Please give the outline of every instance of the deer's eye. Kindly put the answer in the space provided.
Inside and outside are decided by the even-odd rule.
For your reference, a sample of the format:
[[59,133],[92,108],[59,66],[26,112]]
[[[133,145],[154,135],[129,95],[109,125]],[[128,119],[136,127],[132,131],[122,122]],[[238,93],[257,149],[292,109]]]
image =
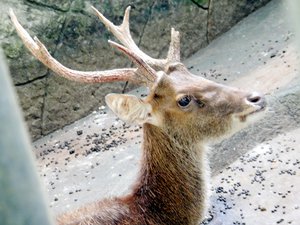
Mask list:
[[189,96],[183,96],[182,98],[178,100],[178,105],[183,108],[187,107],[190,103],[191,101],[191,97]]

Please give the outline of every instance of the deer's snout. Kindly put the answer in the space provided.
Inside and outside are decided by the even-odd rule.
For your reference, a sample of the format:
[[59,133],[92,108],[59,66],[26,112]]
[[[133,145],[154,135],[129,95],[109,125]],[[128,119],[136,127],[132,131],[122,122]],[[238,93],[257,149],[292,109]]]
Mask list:
[[252,93],[246,97],[246,102],[251,105],[254,106],[258,107],[262,109],[266,107],[266,100],[263,94],[256,92],[254,92]]

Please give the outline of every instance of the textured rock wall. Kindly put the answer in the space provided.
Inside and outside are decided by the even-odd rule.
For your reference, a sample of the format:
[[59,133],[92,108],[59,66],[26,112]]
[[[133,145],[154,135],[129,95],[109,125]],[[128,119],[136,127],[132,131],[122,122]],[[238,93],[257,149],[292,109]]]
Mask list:
[[[0,17],[0,42],[8,60],[11,72],[32,138],[36,139],[84,116],[104,104],[103,98],[107,93],[124,91],[124,83],[102,84],[81,84],[69,81],[56,76],[31,56],[18,38],[7,16],[8,9],[13,8],[24,27],[30,31],[31,35],[36,35],[47,47],[52,55],[65,65],[73,69],[86,70],[101,70],[109,68],[126,67],[132,65],[129,61],[118,53],[114,52],[107,43],[107,39],[113,38],[92,12],[90,5],[94,6],[102,12],[112,21],[117,24],[121,22],[124,10],[128,4],[132,5],[131,18],[131,34],[141,48],[154,57],[164,57],[168,49],[170,34],[170,28],[174,27],[181,32],[182,52],[182,57],[186,58],[208,44],[213,39],[230,28],[241,19],[270,0],[151,0],[147,1],[139,0],[134,1],[122,0],[1,0]],[[128,89],[133,87],[129,85]]]

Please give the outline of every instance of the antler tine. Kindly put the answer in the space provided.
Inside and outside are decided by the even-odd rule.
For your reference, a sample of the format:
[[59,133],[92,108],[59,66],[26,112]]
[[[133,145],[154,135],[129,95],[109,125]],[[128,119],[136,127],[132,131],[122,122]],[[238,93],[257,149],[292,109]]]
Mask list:
[[57,60],[52,57],[44,45],[39,41],[37,37],[31,38],[31,37],[18,21],[12,9],[9,10],[10,17],[16,29],[18,34],[24,43],[25,45],[34,56],[45,65],[59,75],[71,80],[88,83],[98,83],[118,81],[130,81],[135,82],[142,83],[142,81],[137,79],[136,73],[138,69],[130,68],[116,69],[112,70],[100,71],[79,71],[70,69],[60,64]]
[[168,62],[180,62],[180,33],[173,28],[171,28],[171,41],[169,49],[167,58]]
[[129,26],[129,16],[131,7],[129,6],[127,7],[124,15],[122,24],[118,26],[115,25],[111,22],[101,13],[94,7],[92,5],[92,8],[95,12],[99,18],[106,27],[123,45],[129,49],[134,52],[148,64],[155,69],[161,70],[165,68],[168,59],[157,59],[153,58],[146,54],[142,51],[139,48],[135,43],[131,36]]
[[152,83],[155,82],[156,78],[157,78],[156,71],[150,66],[141,58],[136,55],[136,53],[129,49],[113,41],[109,40],[108,42],[114,47],[118,49],[118,50],[122,52],[132,60],[138,68],[138,69],[136,73],[139,73],[144,75],[142,76],[146,78],[148,82]]

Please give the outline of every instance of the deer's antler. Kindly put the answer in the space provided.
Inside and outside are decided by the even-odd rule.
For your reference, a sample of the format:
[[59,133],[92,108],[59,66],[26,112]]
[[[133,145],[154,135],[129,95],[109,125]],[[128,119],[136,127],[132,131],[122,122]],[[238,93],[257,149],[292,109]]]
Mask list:
[[135,75],[136,69],[132,68],[120,69],[109,70],[103,71],[79,71],[70,69],[66,67],[53,58],[48,51],[44,45],[39,41],[37,37],[32,38],[28,33],[21,25],[18,21],[13,11],[11,8],[9,14],[18,34],[29,51],[40,61],[46,66],[53,71],[59,75],[71,80],[88,83],[97,83],[117,81],[135,81]]
[[120,26],[116,26],[107,19],[96,9],[92,7],[96,12],[98,16],[105,25],[125,47],[111,41],[110,44],[123,52],[138,66],[138,69],[131,68],[127,68],[99,71],[78,71],[67,68],[52,57],[44,45],[39,41],[37,37],[32,38],[18,21],[12,9],[9,12],[11,19],[20,37],[25,45],[34,56],[46,66],[57,74],[71,80],[88,83],[100,83],[118,81],[129,81],[137,83],[150,85],[155,81],[156,77],[155,70],[164,70],[166,65],[170,62],[180,61],[180,52],[179,47],[180,43],[179,38],[179,33],[173,29],[171,31],[171,42],[167,58],[165,59],[156,59],[152,58],[140,50],[131,37],[129,27],[129,19],[130,5],[125,12],[123,22]]
[[118,26],[115,25],[111,22],[101,13],[94,7],[92,5],[92,8],[96,13],[99,18],[109,31],[125,46],[130,49],[152,67],[158,70],[164,70],[167,63],[174,62],[174,61],[179,62],[180,60],[180,43],[179,32],[172,28],[171,31],[171,41],[167,58],[165,59],[155,59],[149,56],[139,49],[139,48],[135,43],[131,36],[130,32],[129,23],[129,17],[131,6],[128,6],[125,11],[122,24]]

